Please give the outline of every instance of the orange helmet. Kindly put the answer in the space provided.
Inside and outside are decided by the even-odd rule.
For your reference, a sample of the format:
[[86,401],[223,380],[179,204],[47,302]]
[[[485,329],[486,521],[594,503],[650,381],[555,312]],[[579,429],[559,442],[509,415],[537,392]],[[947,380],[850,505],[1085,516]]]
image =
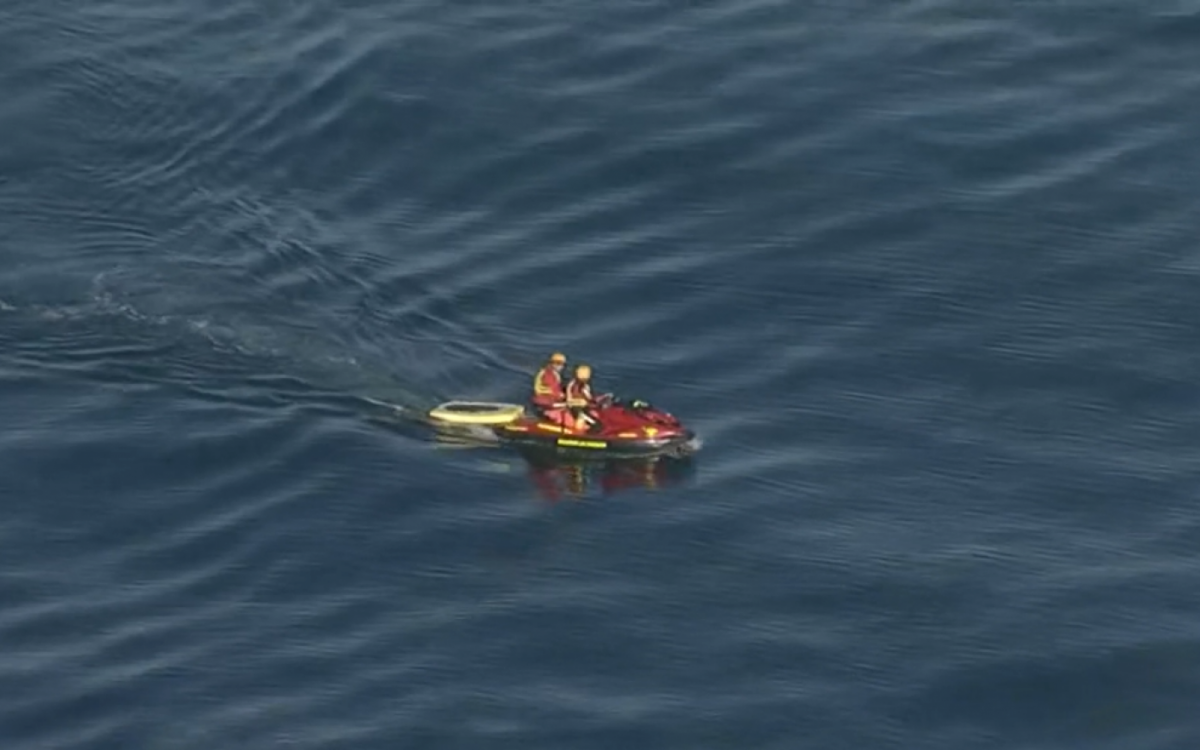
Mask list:
[[566,360],[566,356],[560,352],[555,352],[550,356],[548,362],[556,364],[565,364]]
[[581,381],[586,381],[590,379],[592,373],[589,365],[585,364],[581,364],[575,368],[575,378]]

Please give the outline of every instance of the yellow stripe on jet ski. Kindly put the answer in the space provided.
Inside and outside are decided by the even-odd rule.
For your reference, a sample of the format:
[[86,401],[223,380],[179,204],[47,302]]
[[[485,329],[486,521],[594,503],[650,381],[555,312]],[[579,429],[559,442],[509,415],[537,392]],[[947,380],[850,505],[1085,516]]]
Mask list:
[[603,441],[586,440],[582,440],[567,438],[558,438],[557,445],[565,447],[573,447],[597,449],[602,449],[607,447],[607,443]]

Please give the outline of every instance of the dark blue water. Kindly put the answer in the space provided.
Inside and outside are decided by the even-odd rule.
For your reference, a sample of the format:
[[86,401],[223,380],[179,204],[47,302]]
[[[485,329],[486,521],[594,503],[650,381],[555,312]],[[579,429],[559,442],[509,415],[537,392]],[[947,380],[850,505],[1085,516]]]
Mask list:
[[[4,750],[351,748],[822,748],[1139,748],[1200,748],[1200,349],[1200,8],[1194,3],[762,2],[413,2],[294,0],[15,0],[0,10],[0,744]],[[446,398],[522,400],[539,360],[557,348],[594,365],[600,386],[669,407],[706,440],[691,464],[535,464],[509,451],[438,443],[387,404],[418,412]]]

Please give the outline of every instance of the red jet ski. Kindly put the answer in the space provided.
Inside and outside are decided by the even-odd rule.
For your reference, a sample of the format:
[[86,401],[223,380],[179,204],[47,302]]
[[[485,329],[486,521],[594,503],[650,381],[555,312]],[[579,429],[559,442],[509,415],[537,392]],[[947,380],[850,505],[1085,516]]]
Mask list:
[[442,429],[460,429],[476,435],[482,428],[504,443],[523,449],[552,452],[577,457],[615,458],[661,456],[684,457],[698,451],[700,443],[693,431],[683,426],[675,416],[640,400],[625,402],[608,395],[601,398],[599,406],[590,412],[597,422],[586,430],[569,430],[531,414],[523,407],[511,404],[483,402],[450,402],[433,409],[427,416],[430,423]]
[[685,456],[696,451],[700,447],[693,432],[682,425],[676,417],[643,401],[636,400],[625,403],[608,395],[591,413],[596,422],[587,430],[570,430],[528,414],[493,429],[503,441],[523,447],[552,449],[559,453],[592,454],[607,456],[635,457],[664,455]]

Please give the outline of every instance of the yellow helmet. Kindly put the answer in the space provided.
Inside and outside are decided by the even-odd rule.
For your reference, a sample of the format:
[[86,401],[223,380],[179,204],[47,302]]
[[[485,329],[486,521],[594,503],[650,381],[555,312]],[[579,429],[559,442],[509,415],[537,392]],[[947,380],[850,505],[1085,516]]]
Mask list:
[[582,381],[586,381],[590,379],[592,373],[589,365],[585,364],[581,364],[575,368],[575,378]]
[[550,356],[548,361],[552,363],[559,364],[563,364],[567,361],[566,357],[563,353],[559,352],[555,352]]

